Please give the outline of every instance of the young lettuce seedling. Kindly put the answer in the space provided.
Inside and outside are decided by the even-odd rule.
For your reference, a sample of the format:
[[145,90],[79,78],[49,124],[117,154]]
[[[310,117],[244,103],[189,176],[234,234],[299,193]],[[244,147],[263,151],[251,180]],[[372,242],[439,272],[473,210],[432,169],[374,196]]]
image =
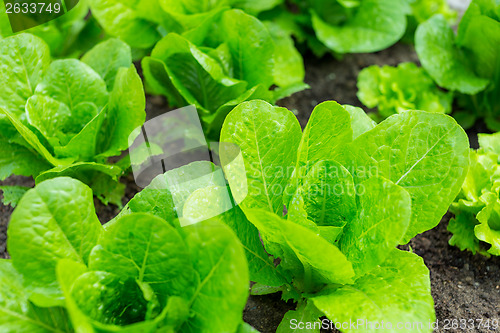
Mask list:
[[4,156],[0,164],[0,180],[12,175],[34,176],[36,183],[59,176],[70,176],[81,180],[92,187],[95,195],[105,203],[111,202],[120,205],[124,187],[118,183],[118,178],[122,173],[122,168],[107,162],[109,157],[120,155],[122,151],[127,149],[129,136],[134,129],[142,125],[145,119],[145,98],[141,80],[131,62],[130,48],[119,40],[111,39],[97,45],[83,57],[81,61],[75,59],[51,60],[49,48],[43,40],[31,34],[20,34],[0,40],[0,85],[4,88],[0,93],[0,145]]
[[102,227],[94,211],[92,190],[80,181],[65,176],[43,182],[27,192],[13,213],[8,230],[8,249],[12,259],[0,261],[0,280],[3,286],[0,292],[0,328],[2,332],[36,331],[41,332],[206,332],[256,332],[242,321],[242,313],[248,294],[248,271],[243,249],[234,233],[216,219],[181,228],[172,213],[163,219],[148,213],[131,213],[116,219],[113,224]]
[[[397,244],[407,244],[415,235],[436,226],[459,191],[468,169],[468,139],[462,128],[449,116],[419,111],[410,111],[392,116],[376,126],[361,109],[343,107],[334,102],[325,102],[315,108],[303,133],[294,115],[284,108],[274,107],[263,101],[253,101],[240,104],[226,117],[220,141],[238,145],[244,158],[245,170],[232,167],[224,169],[235,202],[240,204],[234,212],[238,217],[226,215],[226,219],[238,226],[247,226],[242,221],[250,221],[257,229],[266,250],[280,264],[259,269],[260,260],[249,260],[251,278],[258,283],[253,290],[258,294],[282,291],[284,299],[294,299],[298,304],[297,310],[287,313],[278,331],[291,332],[291,319],[314,322],[323,315],[335,322],[348,322],[362,318],[372,322],[428,322],[434,319],[433,301],[430,292],[429,273],[422,260],[414,254],[396,249]],[[217,197],[218,186],[211,186],[193,193],[184,204],[184,213],[200,202],[196,197]],[[247,227],[240,228],[247,228],[246,237],[251,233],[258,237],[257,231]],[[220,151],[222,164],[226,165],[224,151]],[[431,332],[427,325],[418,332]],[[342,332],[355,332],[344,328]]]
[[[464,182],[460,193],[449,209],[455,216],[448,225],[448,230],[454,234],[449,243],[458,247],[462,250],[466,249],[474,253],[478,252],[486,256],[493,255],[500,256],[500,202],[499,198],[500,184],[500,133],[492,134],[479,134],[480,149],[476,151],[470,150],[470,168]],[[489,250],[480,244],[480,240],[490,245]]]

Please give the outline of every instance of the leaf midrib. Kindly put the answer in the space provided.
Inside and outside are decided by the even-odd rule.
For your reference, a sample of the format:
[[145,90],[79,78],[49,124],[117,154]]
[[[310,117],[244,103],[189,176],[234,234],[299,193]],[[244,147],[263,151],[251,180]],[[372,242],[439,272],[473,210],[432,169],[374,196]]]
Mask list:
[[408,176],[413,169],[423,160],[427,157],[427,156],[443,139],[448,136],[448,134],[454,129],[452,128],[451,128],[442,136],[425,152],[421,158],[419,158],[403,175],[394,183],[397,185]]

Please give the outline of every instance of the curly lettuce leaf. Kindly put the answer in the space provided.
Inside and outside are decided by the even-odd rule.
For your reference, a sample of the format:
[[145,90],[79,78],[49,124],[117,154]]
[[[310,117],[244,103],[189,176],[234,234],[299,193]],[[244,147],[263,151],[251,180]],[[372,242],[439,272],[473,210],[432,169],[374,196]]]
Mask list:
[[451,113],[452,93],[440,90],[424,70],[413,63],[401,63],[396,67],[386,66],[380,67],[376,65],[365,68],[359,73],[357,85],[359,89],[357,95],[361,102],[370,108],[377,107],[380,114],[383,118],[412,109],[421,110],[438,113]]
[[479,252],[485,256],[494,255],[500,255],[500,186],[500,167],[498,151],[500,144],[499,136],[495,134],[481,134],[479,138],[480,150],[470,152],[470,167],[460,193],[450,207],[450,211],[455,214],[455,218],[449,221],[448,229],[453,235],[449,241],[450,245],[454,245],[463,250],[468,250],[475,254]]
[[409,0],[412,15],[415,19],[418,24],[424,22],[431,17],[436,14],[441,14],[450,24],[454,23],[457,17],[457,12],[451,9],[447,1],[445,0]]
[[29,189],[28,187],[20,186],[0,186],[0,189],[3,193],[2,203],[5,205],[10,205],[15,208],[22,197]]
[[447,229],[449,231],[453,234],[449,241],[450,245],[458,247],[462,251],[467,249],[468,250],[475,254],[479,251],[481,254],[481,249],[480,244],[478,239],[474,233],[474,228],[478,223],[475,217],[472,213],[465,211],[456,214],[455,218],[450,219]]
[[488,253],[493,255],[500,256],[500,209],[499,190],[497,189],[496,191],[483,194],[481,199],[486,205],[477,215],[476,217],[480,224],[476,225],[474,229],[474,233],[478,239],[491,245],[492,246],[488,249]]

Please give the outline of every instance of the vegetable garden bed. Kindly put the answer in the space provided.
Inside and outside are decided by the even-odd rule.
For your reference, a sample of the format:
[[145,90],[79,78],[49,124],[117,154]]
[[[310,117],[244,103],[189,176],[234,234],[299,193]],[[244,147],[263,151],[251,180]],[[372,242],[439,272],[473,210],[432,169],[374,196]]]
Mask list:
[[[464,1],[426,0],[215,0],[148,0],[139,2],[84,0],[67,7],[65,2],[47,17],[13,3],[0,10],[0,191],[0,331],[78,332],[210,333],[375,332],[384,327],[391,332],[491,332],[500,330],[500,131],[500,82],[500,3],[496,0],[474,0],[465,12]],[[451,3],[462,5],[459,14],[447,7]],[[338,323],[343,329],[316,326]]]
[[[416,254],[422,257],[431,274],[432,293],[435,303],[437,319],[442,322],[446,319],[492,319],[500,316],[500,258],[494,256],[488,259],[479,255],[474,256],[470,253],[449,245],[448,240],[451,236],[446,227],[451,215],[447,214],[443,218],[439,226],[416,237],[409,244]],[[377,53],[346,55],[341,61],[328,57],[320,60],[311,56],[305,58],[306,70],[306,81],[312,88],[282,100],[279,104],[295,112],[302,126],[306,125],[312,108],[324,100],[335,100],[342,104],[348,104],[363,107],[356,96],[357,75],[362,68],[371,65],[394,65],[406,61],[419,61],[411,45],[399,43],[388,49]],[[244,314],[244,319],[262,333],[274,333],[286,312],[294,308],[293,304],[282,301],[279,294],[260,296],[250,296]],[[2,204],[0,208],[0,258],[8,258],[5,247],[7,225],[13,209]],[[165,99],[160,97],[147,96],[147,118],[150,119],[168,110]],[[120,210],[114,205],[105,206],[95,199],[98,216],[102,222],[111,220]],[[129,201],[139,190],[135,184],[133,178],[130,176],[123,180],[127,185],[123,204]],[[0,183],[6,185],[33,186],[33,181],[26,177],[14,176]],[[468,131],[472,147],[477,149],[477,133],[487,132],[483,123]],[[483,328],[466,330],[464,332],[492,332]],[[436,332],[446,332],[450,331],[442,328]],[[321,332],[334,332],[329,329]],[[401,247],[407,250],[408,246]]]

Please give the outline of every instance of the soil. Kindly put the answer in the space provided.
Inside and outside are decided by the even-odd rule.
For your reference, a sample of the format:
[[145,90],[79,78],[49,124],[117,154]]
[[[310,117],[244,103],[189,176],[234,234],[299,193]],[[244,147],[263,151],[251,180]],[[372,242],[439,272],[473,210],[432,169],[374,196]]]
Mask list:
[[[439,226],[417,237],[410,242],[410,246],[418,255],[422,256],[431,274],[432,294],[434,298],[437,318],[441,324],[444,319],[500,319],[500,257],[488,258],[461,251],[454,247],[449,246],[447,242],[451,235],[445,228],[451,214],[446,214]],[[303,127],[306,123],[312,110],[318,103],[327,100],[335,100],[342,104],[348,104],[363,107],[356,96],[356,79],[360,69],[373,64],[381,65],[385,64],[394,65],[404,61],[418,61],[412,46],[404,44],[397,44],[386,50],[371,54],[358,54],[346,55],[341,61],[330,57],[319,59],[306,55],[306,81],[312,88],[281,101],[279,104],[295,112]],[[284,314],[295,306],[291,303],[282,302],[279,294],[264,296],[250,296],[244,314],[244,319],[262,333],[274,333]],[[5,247],[6,230],[12,209],[0,204],[0,258],[8,257]],[[160,97],[148,97],[147,102],[148,120],[168,110],[165,99]],[[105,206],[96,201],[96,207],[100,220],[104,223],[116,215],[119,210],[116,206]],[[139,190],[130,175],[123,180],[127,187],[124,204]],[[11,177],[0,184],[32,186],[34,180],[24,177]],[[485,131],[484,124],[478,124],[468,132],[472,147],[477,147],[477,133]],[[493,332],[485,329],[455,330],[457,332]],[[449,332],[441,326],[436,332]]]

